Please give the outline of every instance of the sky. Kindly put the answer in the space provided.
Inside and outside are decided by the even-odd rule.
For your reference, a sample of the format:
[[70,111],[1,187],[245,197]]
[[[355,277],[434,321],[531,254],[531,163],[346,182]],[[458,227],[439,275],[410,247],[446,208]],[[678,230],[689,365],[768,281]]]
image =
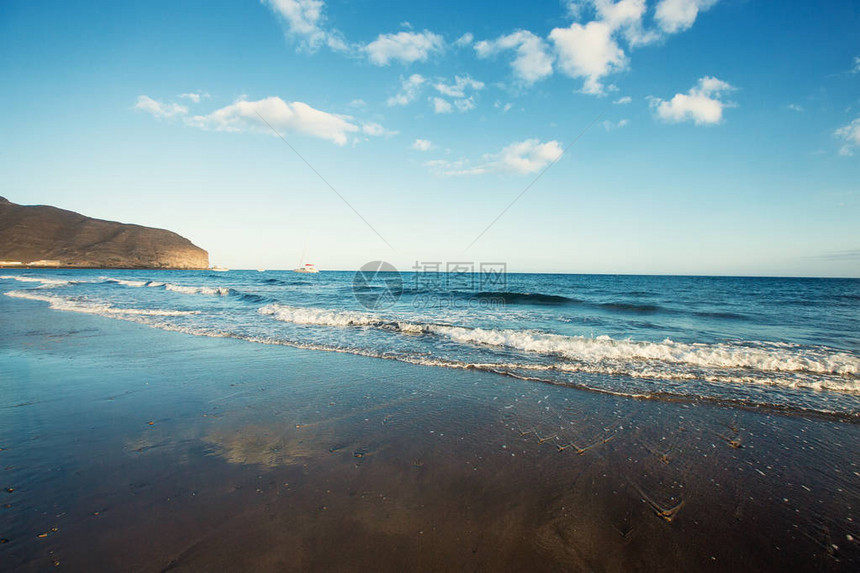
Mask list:
[[826,2],[746,0],[539,0],[524,2],[332,0],[249,0],[228,2],[3,0],[0,9],[0,194],[18,204],[49,204],[99,218],[171,229],[209,251],[211,263],[232,268],[289,269],[304,259],[323,269],[354,269],[371,260],[386,260],[403,270],[433,262],[505,262],[509,272],[611,273],[860,277],[860,5],[851,0]]

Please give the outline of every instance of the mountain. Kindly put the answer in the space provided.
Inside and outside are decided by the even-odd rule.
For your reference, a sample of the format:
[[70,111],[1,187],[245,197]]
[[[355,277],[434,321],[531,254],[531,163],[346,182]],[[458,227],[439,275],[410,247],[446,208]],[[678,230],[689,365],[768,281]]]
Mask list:
[[180,235],[166,230],[91,218],[78,213],[49,206],[31,206],[17,205],[0,196],[0,261],[19,261],[25,265],[34,261],[58,261],[60,266],[86,268],[135,268],[204,269],[209,266],[208,253]]

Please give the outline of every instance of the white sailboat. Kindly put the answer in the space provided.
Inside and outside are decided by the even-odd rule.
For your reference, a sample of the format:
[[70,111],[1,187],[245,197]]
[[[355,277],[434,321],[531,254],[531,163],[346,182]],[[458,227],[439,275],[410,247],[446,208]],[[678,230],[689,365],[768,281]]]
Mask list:
[[300,273],[317,273],[320,271],[311,263],[304,263],[304,260],[306,251],[306,247],[305,245],[299,264],[297,268],[293,269],[293,272]]

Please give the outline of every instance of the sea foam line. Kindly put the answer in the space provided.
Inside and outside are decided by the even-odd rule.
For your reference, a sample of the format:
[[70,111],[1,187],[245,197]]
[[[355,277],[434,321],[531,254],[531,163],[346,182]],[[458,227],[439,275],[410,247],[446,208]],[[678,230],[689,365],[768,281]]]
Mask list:
[[295,324],[340,327],[358,326],[400,331],[409,334],[429,334],[443,337],[458,343],[512,349],[528,353],[558,357],[585,364],[611,363],[628,365],[632,363],[647,363],[711,369],[745,369],[761,372],[796,372],[838,375],[857,377],[860,372],[860,358],[847,353],[823,348],[787,348],[783,345],[759,342],[739,344],[722,343],[712,344],[675,342],[669,339],[659,342],[620,340],[605,335],[596,337],[570,336],[527,330],[469,328],[449,325],[427,324],[387,319],[368,313],[271,304],[260,308],[258,312],[281,321]]
[[37,277],[9,275],[1,275],[0,279],[15,280],[20,282],[41,283],[47,287],[55,287],[67,285],[77,281]]
[[106,282],[114,283],[129,287],[134,287],[139,288],[143,287],[158,288],[163,288],[168,291],[191,295],[200,294],[214,296],[226,296],[232,294],[232,289],[225,287],[190,286],[171,283],[148,280],[133,280],[121,279],[110,277],[100,277]]
[[48,302],[52,309],[93,314],[104,316],[127,315],[152,316],[179,316],[199,314],[199,311],[188,311],[153,309],[117,308],[109,304],[75,300],[51,294],[43,294],[31,291],[10,291],[5,293],[9,297]]

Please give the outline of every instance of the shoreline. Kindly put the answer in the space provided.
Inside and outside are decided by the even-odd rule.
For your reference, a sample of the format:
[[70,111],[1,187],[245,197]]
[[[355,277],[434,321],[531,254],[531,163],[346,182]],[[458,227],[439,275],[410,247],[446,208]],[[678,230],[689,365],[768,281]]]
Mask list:
[[850,570],[858,564],[860,426],[851,423],[701,404],[643,401],[512,379],[478,371],[439,369],[366,357],[187,335],[92,315],[53,311],[40,303],[3,297],[4,325],[0,340],[3,428],[0,433],[3,498],[0,559],[21,571],[41,570],[56,561],[69,570],[395,570],[401,569],[576,570],[737,570]]

